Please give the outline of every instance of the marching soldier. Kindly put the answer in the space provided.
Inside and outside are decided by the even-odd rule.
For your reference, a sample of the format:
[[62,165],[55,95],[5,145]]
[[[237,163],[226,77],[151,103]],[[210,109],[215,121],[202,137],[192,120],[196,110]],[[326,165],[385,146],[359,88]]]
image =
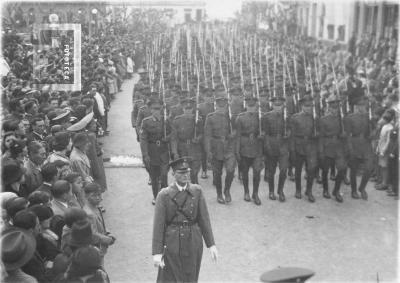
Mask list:
[[347,136],[350,156],[349,164],[350,174],[351,194],[353,199],[360,199],[357,190],[357,180],[356,176],[360,163],[364,162],[363,173],[360,184],[358,190],[361,194],[362,199],[367,200],[368,196],[365,189],[372,172],[374,164],[374,155],[370,140],[371,133],[370,122],[367,111],[367,106],[368,102],[366,98],[362,97],[354,104],[354,113],[348,115],[345,120],[345,128]]
[[[230,90],[231,98],[230,104],[232,117],[232,127],[236,129],[236,120],[239,114],[245,111],[244,105],[241,93],[242,95],[242,90],[238,87],[234,87]],[[241,160],[237,160],[238,166],[238,180],[242,180]],[[251,84],[248,84],[247,87],[251,87],[249,92],[251,92],[252,86]]]
[[200,169],[200,165],[202,154],[202,146],[201,141],[203,138],[203,122],[199,119],[196,124],[194,113],[193,115],[193,100],[188,98],[183,104],[183,114],[176,117],[175,118],[172,123],[171,144],[171,150],[175,159],[185,156],[191,157],[190,167],[191,171],[190,173],[191,183],[198,184],[198,173]]
[[140,142],[144,164],[148,168],[151,179],[153,198],[152,204],[155,205],[155,200],[159,191],[159,181],[161,181],[161,187],[163,188],[168,186],[167,173],[168,175],[169,152],[168,145],[170,132],[171,130],[168,121],[161,115],[162,107],[162,102],[159,98],[153,97],[147,102],[151,112],[151,115],[143,120],[140,132]]
[[205,139],[205,147],[207,154],[207,159],[212,161],[212,165],[215,184],[217,192],[217,199],[218,203],[225,204],[225,201],[222,194],[222,170],[225,165],[226,172],[224,192],[227,202],[231,202],[230,189],[233,179],[236,165],[235,150],[235,133],[230,131],[231,127],[231,122],[227,111],[228,99],[223,91],[218,90],[216,94],[216,111],[208,115],[206,119],[204,131]]
[[183,114],[183,105],[189,96],[189,92],[185,90],[184,90],[179,93],[179,103],[170,107],[169,116],[170,121],[173,121],[175,117]]
[[[258,195],[260,179],[260,174],[263,167],[262,142],[262,137],[260,136],[259,125],[257,98],[247,94],[246,99],[247,111],[239,114],[236,120],[236,133],[237,137],[236,148],[236,159],[241,163],[242,179],[244,187],[244,201],[250,201],[249,188],[249,179],[248,174],[251,166],[253,170],[253,188],[252,199],[256,205],[262,205]],[[225,193],[226,199],[230,200],[229,189],[226,195]]]
[[346,146],[344,129],[342,128],[343,124],[343,117],[339,114],[340,100],[336,95],[331,95],[327,100],[328,107],[327,108],[326,115],[320,118],[319,125],[319,133],[320,137],[319,142],[319,152],[322,165],[322,173],[323,195],[326,198],[330,198],[328,187],[328,172],[333,163],[335,164],[337,171],[334,189],[332,194],[338,202],[342,202],[343,198],[340,194],[340,186],[344,178],[346,170],[345,146]]
[[318,140],[314,130],[316,121],[313,115],[313,99],[308,93],[300,100],[302,111],[293,115],[290,120],[291,144],[291,150],[295,160],[295,178],[296,190],[295,197],[299,199],[301,198],[301,173],[303,164],[306,165],[307,180],[305,193],[309,201],[314,203],[315,199],[312,193],[312,187],[315,176],[317,163],[318,145]]
[[285,201],[285,196],[283,190],[289,163],[289,139],[288,141],[289,132],[285,133],[285,123],[283,109],[285,100],[282,96],[271,97],[272,106],[272,110],[264,115],[262,121],[262,131],[265,136],[264,141],[264,155],[266,162],[266,166],[269,167],[267,171],[269,173],[267,177],[269,186],[269,199],[276,200],[276,197],[274,192],[275,188],[274,183],[276,168],[279,162],[279,170],[278,193],[279,199],[281,202]]
[[[199,104],[198,107],[199,111],[199,115],[201,118],[201,122],[204,128],[204,126],[207,115],[215,111],[214,106],[212,91],[212,90],[207,88],[203,90],[204,96],[204,102]],[[201,163],[202,171],[201,178],[205,179],[208,178],[207,173],[207,156],[204,145],[204,140],[203,138],[202,145],[202,158]]]

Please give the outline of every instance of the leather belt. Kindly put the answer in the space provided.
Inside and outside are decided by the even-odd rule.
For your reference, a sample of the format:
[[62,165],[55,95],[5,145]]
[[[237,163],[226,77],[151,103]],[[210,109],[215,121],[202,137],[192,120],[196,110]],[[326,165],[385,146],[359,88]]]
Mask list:
[[337,139],[340,137],[337,135],[326,135],[328,136],[324,136],[324,138],[332,138]]
[[182,221],[180,222],[172,222],[167,226],[173,226],[186,227],[193,226],[197,224],[197,222],[187,221]]
[[282,134],[277,134],[273,135],[268,135],[268,137],[278,138],[282,137]]
[[184,143],[188,145],[192,143],[193,142],[189,139],[185,140],[180,140],[181,143]]

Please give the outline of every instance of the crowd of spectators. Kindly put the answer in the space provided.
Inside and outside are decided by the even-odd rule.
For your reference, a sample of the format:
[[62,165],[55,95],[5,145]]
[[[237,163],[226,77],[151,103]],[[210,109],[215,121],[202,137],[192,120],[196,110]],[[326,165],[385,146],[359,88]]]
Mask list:
[[[121,90],[123,81],[128,78],[142,65],[143,43],[152,33],[153,26],[146,25],[146,29],[141,31],[134,27],[128,29],[126,23],[107,23],[89,37],[87,33],[82,32],[81,65],[81,91],[67,91],[57,89],[56,84],[60,82],[59,64],[62,64],[63,50],[56,46],[43,49],[37,54],[35,35],[28,41],[19,35],[10,25],[3,35],[3,44],[1,68],[2,106],[2,189],[1,196],[2,218],[2,282],[110,282],[104,268],[104,255],[116,239],[106,228],[103,216],[105,209],[101,206],[102,194],[108,189],[104,170],[101,137],[108,134],[108,115],[113,99]],[[40,66],[35,65],[34,58],[39,55]],[[39,73],[35,72],[35,67],[40,69]]]

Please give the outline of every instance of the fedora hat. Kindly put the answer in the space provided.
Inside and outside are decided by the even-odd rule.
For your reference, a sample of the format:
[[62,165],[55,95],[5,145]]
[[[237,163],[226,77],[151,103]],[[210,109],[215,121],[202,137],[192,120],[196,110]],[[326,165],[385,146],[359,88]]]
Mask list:
[[13,270],[21,267],[25,265],[32,257],[36,249],[36,241],[33,235],[27,231],[21,229],[15,228],[11,228],[3,233],[1,237],[2,252],[1,254],[2,258],[1,259],[6,270]]

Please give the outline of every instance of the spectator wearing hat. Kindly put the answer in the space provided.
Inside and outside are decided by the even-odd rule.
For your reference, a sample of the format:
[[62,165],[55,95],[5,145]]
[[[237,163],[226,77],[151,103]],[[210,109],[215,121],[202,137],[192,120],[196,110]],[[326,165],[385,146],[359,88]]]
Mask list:
[[29,206],[38,205],[46,206],[51,207],[51,197],[47,192],[43,191],[36,190],[33,192],[28,196]]
[[154,214],[152,244],[152,252],[154,264],[158,269],[158,273],[157,282],[197,282],[199,274],[203,250],[203,239],[210,250],[212,259],[217,261],[218,253],[215,244],[206,203],[200,186],[195,184],[190,184],[189,164],[190,158],[184,157],[170,163],[175,181],[168,187],[161,190],[157,197]]
[[115,237],[108,231],[107,231],[102,212],[100,206],[102,199],[102,194],[101,189],[99,185],[95,183],[89,183],[84,186],[85,198],[85,204],[83,208],[87,215],[92,227],[93,234],[95,237],[100,249],[103,256],[107,253],[108,246],[112,245],[115,241]]
[[28,207],[29,203],[26,199],[27,198],[20,197],[16,197],[14,198],[10,198],[5,204],[6,214],[7,212],[8,217],[12,220],[16,214],[17,213],[20,211],[24,210]]
[[39,187],[43,183],[41,171],[41,167],[43,163],[46,158],[46,151],[43,145],[36,141],[32,141],[28,147],[28,155],[29,159],[25,162],[24,167],[26,168],[25,177],[25,182],[28,192],[32,192]]
[[50,207],[39,204],[34,205],[29,207],[28,210],[34,213],[38,217],[40,226],[40,232],[36,239],[37,239],[37,251],[44,261],[49,261],[53,262],[55,257],[61,252],[58,246],[58,237],[55,233],[50,230],[50,221],[54,214]]
[[14,228],[9,230],[2,234],[1,239],[2,265],[6,271],[6,275],[2,278],[2,282],[38,283],[37,282],[36,278],[29,275],[21,270],[21,267],[28,263],[34,255],[36,248],[36,242],[35,238],[32,234],[27,231],[23,229]]
[[83,181],[88,182],[92,182],[93,180],[91,168],[91,164],[86,152],[89,149],[90,143],[86,133],[78,133],[74,136],[73,143],[73,147],[72,151],[70,155],[71,164],[73,171],[78,173],[82,177]]
[[15,193],[19,196],[23,197],[27,197],[28,193],[26,189],[23,185],[25,181],[25,168],[19,164],[13,161],[9,161],[2,163],[2,191]]
[[68,244],[71,237],[71,230],[74,223],[79,221],[82,220],[87,220],[87,213],[82,209],[75,207],[70,207],[72,208],[68,208],[64,215],[64,218],[65,224],[62,230],[61,243],[61,250],[64,251]]
[[66,278],[67,282],[88,282],[109,283],[110,281],[107,274],[102,267],[102,258],[100,252],[96,247],[90,246],[85,246],[87,247],[82,247],[75,251],[72,257],[70,269],[68,271]]
[[11,223],[10,222],[11,218],[7,212],[7,206],[6,208],[7,203],[10,199],[17,198],[17,196],[15,193],[9,192],[0,192],[1,213],[1,221],[0,223],[1,231],[3,231],[11,227]]
[[51,202],[51,207],[54,213],[54,215],[59,215],[64,216],[65,213],[70,206],[69,202],[72,196],[72,193],[71,186],[67,181],[63,180],[57,180],[53,185],[51,189],[53,197],[53,199]]
[[53,185],[58,179],[58,172],[56,166],[52,163],[47,163],[42,166],[41,171],[43,181],[42,185],[36,190],[46,192],[51,198],[52,200],[52,189]]
[[[37,243],[37,238],[40,233],[40,227],[39,220],[36,214],[26,209],[25,209],[18,212],[13,218],[13,225],[18,228],[26,230],[34,236]],[[47,282],[45,260],[39,255],[36,244],[36,249],[33,257],[22,267],[22,271],[36,278],[40,282]]]

